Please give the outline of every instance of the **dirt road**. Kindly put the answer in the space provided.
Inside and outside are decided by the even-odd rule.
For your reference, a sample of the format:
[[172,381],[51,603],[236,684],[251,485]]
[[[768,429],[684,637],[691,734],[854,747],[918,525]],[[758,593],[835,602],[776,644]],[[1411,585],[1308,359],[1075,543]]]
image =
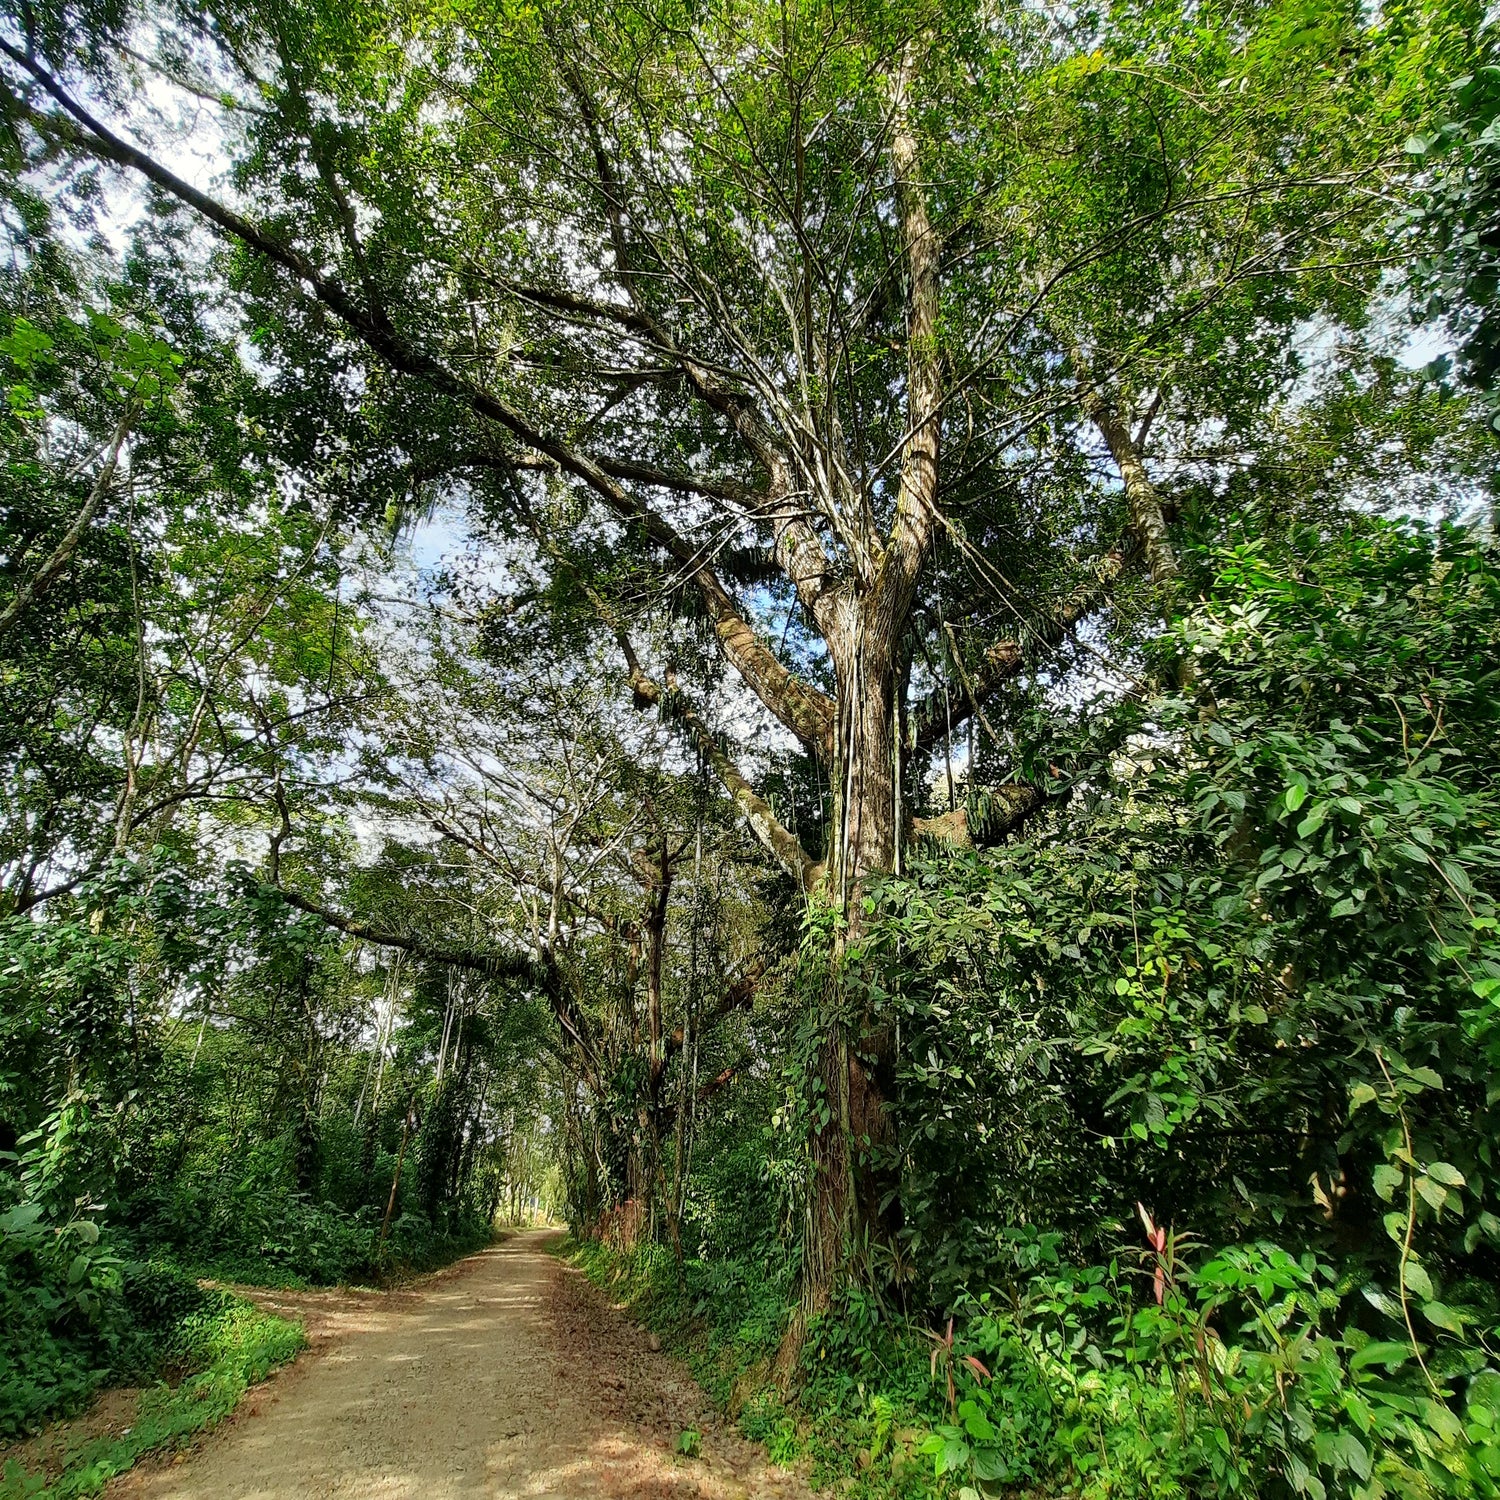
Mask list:
[[[548,1232],[519,1235],[403,1293],[288,1293],[282,1303],[307,1322],[312,1348],[294,1367],[251,1393],[239,1412],[198,1449],[170,1467],[134,1471],[110,1487],[110,1500],[480,1500],[562,1497],[579,1500],[746,1500],[750,1497],[808,1497],[812,1492],[794,1475],[767,1465],[762,1451],[716,1423],[706,1397],[675,1361],[649,1350],[647,1337],[626,1321],[581,1274],[547,1254]],[[677,1434],[689,1427],[703,1432],[702,1458],[675,1457]]]

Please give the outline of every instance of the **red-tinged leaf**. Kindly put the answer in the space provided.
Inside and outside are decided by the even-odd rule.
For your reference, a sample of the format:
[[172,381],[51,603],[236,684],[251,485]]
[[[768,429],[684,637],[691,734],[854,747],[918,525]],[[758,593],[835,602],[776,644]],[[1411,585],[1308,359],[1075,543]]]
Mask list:
[[1137,1202],[1138,1213],[1143,1224],[1148,1240],[1155,1234],[1155,1226],[1151,1216],[1142,1203]]
[[1165,1271],[1163,1267],[1158,1264],[1154,1277],[1154,1292],[1156,1302],[1161,1305],[1164,1299]]
[[984,1379],[991,1379],[991,1374],[982,1362],[972,1355],[965,1355],[964,1361],[978,1376]]
[[1159,1255],[1164,1252],[1166,1241],[1166,1231],[1162,1228],[1157,1228],[1150,1237],[1150,1242]]

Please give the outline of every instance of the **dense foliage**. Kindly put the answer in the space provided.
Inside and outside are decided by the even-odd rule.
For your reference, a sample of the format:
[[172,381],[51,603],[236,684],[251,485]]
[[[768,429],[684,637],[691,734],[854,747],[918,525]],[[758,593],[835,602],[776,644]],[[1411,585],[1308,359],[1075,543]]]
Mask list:
[[[1494,1292],[1500,1224],[1494,1192],[1496,980],[1495,678],[1500,595],[1490,545],[1462,532],[1360,521],[1333,538],[1293,534],[1281,554],[1258,539],[1203,555],[1204,596],[1160,647],[1189,692],[1106,712],[1090,734],[1105,746],[1052,826],[990,858],[923,868],[891,888],[870,942],[880,1000],[913,1034],[902,1134],[903,1241],[923,1298],[971,1313],[967,1343],[988,1366],[1048,1369],[1045,1355],[1180,1371],[1203,1399],[1178,1481],[1226,1485],[1229,1459],[1300,1490],[1378,1478],[1395,1492],[1460,1491],[1492,1472]],[[1172,1414],[1171,1386],[1132,1393],[1128,1383],[1097,1398],[1138,1404],[1147,1428]],[[1023,1389],[998,1408],[1019,1434],[1044,1432]],[[983,1456],[1015,1437],[972,1444],[977,1474],[997,1464],[1012,1478],[1032,1467]],[[1140,1244],[1155,1285],[1110,1269]],[[987,1308],[992,1286],[1012,1285],[1023,1301],[998,1315]],[[989,1423],[996,1375],[972,1397]]]
[[[982,1489],[1059,1484],[1078,1494],[1492,1494],[1499,1475],[1495,1195],[1496,1003],[1495,693],[1500,587],[1489,543],[1462,531],[1362,520],[1335,537],[1295,533],[1278,549],[1258,538],[1202,553],[1203,597],[1152,650],[1175,690],[1097,707],[1073,747],[1071,796],[1047,824],[995,851],[924,860],[868,898],[871,921],[849,981],[908,1038],[896,1129],[901,1223],[892,1243],[869,1245],[869,1285],[810,1331],[802,1421],[750,1403],[747,1425],[838,1470],[859,1444],[863,1480],[909,1491],[928,1464]],[[591,1255],[590,1269],[629,1277],[642,1306],[729,1396],[775,1348],[788,1263],[774,1243],[778,1195],[751,1185],[775,1145],[739,1134],[700,1175],[692,1214],[703,1254],[680,1284],[666,1259]]]
[[1500,583],[1496,547],[1496,174],[1500,89],[1487,14],[1462,0],[1045,7],[938,0],[697,6],[21,0],[0,13],[0,1015],[0,1440],[79,1409],[105,1381],[174,1377],[126,1448],[99,1452],[78,1492],[233,1400],[296,1340],[200,1282],[372,1281],[480,1246],[502,1219],[566,1217],[587,1267],[637,1300],[753,1434],[875,1495],[1454,1497],[1500,1494],[1500,834]]

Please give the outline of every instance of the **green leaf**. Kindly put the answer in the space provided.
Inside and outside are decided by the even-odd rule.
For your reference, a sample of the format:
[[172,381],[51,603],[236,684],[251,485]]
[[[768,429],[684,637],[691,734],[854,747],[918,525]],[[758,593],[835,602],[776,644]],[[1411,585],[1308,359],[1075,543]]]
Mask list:
[[992,1447],[986,1447],[974,1450],[972,1457],[972,1469],[975,1477],[984,1483],[989,1484],[1003,1482],[1010,1478],[1011,1469],[1000,1449]]
[[1416,1178],[1415,1187],[1419,1195],[1436,1211],[1441,1211],[1447,1203],[1448,1193],[1443,1187],[1424,1175]]
[[[1365,1286],[1362,1290],[1362,1294],[1368,1303],[1386,1316],[1399,1321],[1402,1317],[1402,1309],[1399,1301],[1374,1284]],[[1404,1229],[1404,1218],[1402,1222]]]
[[1396,1189],[1400,1187],[1404,1180],[1404,1174],[1401,1168],[1388,1164],[1380,1164],[1374,1168],[1372,1176],[1374,1188],[1378,1197],[1387,1202],[1392,1201]]
[[1412,1358],[1413,1351],[1409,1343],[1393,1341],[1371,1341],[1353,1354],[1349,1361],[1350,1369],[1357,1370],[1376,1363],[1382,1365],[1388,1370],[1396,1369]]
[[0,1216],[0,1233],[19,1234],[31,1228],[41,1217],[43,1210],[41,1203],[27,1202],[19,1205]]
[[1415,1260],[1408,1260],[1401,1269],[1402,1278],[1407,1291],[1423,1300],[1430,1300],[1434,1295],[1434,1289],[1426,1269]]
[[1367,1480],[1371,1472],[1371,1454],[1353,1431],[1345,1429],[1339,1433],[1337,1441],[1339,1453],[1343,1461],[1343,1465],[1362,1480]]
[[951,1438],[945,1441],[937,1458],[936,1467],[938,1475],[958,1470],[967,1465],[970,1451],[968,1445],[962,1440]]
[[1451,1188],[1462,1188],[1467,1184],[1464,1174],[1447,1162],[1435,1162],[1428,1165],[1426,1169],[1428,1175],[1442,1185]]
[[1456,1334],[1462,1334],[1464,1321],[1463,1317],[1458,1311],[1439,1301],[1430,1301],[1423,1304],[1422,1309],[1423,1316],[1433,1325]]

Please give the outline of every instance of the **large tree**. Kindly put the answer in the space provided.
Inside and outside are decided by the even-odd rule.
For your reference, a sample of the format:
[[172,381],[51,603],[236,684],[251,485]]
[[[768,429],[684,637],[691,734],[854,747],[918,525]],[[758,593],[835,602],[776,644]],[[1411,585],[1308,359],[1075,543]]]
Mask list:
[[[879,1144],[891,1040],[839,1003],[838,952],[859,926],[864,883],[898,863],[909,794],[937,743],[1124,590],[1156,612],[1174,587],[1171,474],[1212,435],[1260,440],[1258,413],[1299,374],[1291,332],[1320,320],[1362,320],[1382,255],[1371,247],[1407,124],[1462,41],[1462,20],[1421,7],[1273,3],[1064,9],[967,3],[570,5],[222,3],[186,10],[16,8],[3,51],[9,115],[38,152],[118,166],[221,232],[260,347],[305,455],[345,451],[354,487],[397,503],[417,483],[461,485],[551,567],[559,591],[586,602],[614,644],[638,703],[662,705],[705,754],[775,860],[837,917],[818,1071],[830,1123],[814,1134],[807,1305],[826,1299],[852,1234],[879,1214],[868,1149]],[[708,618],[724,661],[825,776],[833,807],[824,847],[806,848],[721,741],[712,715],[642,643],[641,619],[690,599]],[[173,170],[129,94],[221,107],[228,175],[217,197]],[[1046,800],[1043,787],[1024,779],[992,790],[992,829],[1020,820]]]

